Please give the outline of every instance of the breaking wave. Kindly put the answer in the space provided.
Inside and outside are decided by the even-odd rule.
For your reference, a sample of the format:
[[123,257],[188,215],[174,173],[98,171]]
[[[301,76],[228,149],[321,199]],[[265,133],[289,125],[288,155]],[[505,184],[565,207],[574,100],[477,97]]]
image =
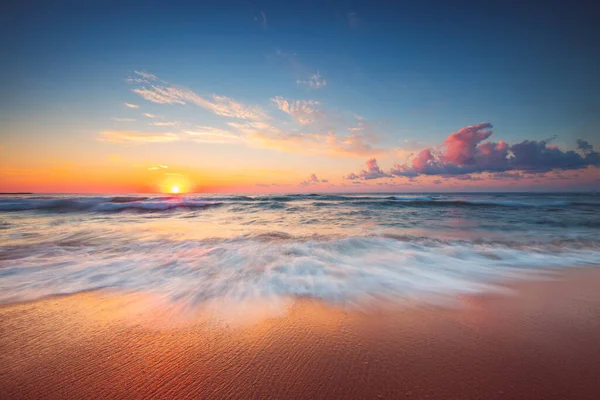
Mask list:
[[125,196],[111,197],[25,197],[0,199],[0,212],[21,211],[88,212],[114,212],[127,210],[148,211],[157,212],[178,209],[199,209],[225,205],[253,205],[267,209],[275,209],[284,208],[287,203],[314,201],[313,205],[322,206],[346,204],[396,207],[535,207],[550,208],[576,206],[600,208],[600,202],[577,202],[560,200],[546,201],[530,201],[495,199],[461,199],[436,196],[378,196],[310,194],[306,195],[267,195],[251,197],[247,196],[201,196],[195,195],[176,197]]
[[425,237],[399,237],[372,236],[330,237],[319,236],[295,237],[279,231],[219,240],[192,241],[160,240],[131,240],[126,236],[102,237],[100,241],[93,235],[80,237],[78,242],[60,240],[36,245],[4,247],[0,253],[0,302],[12,302],[98,289],[156,293],[193,307],[211,299],[241,302],[248,300],[274,300],[304,296],[342,304],[355,304],[376,299],[440,299],[444,296],[493,290],[497,282],[552,268],[600,264],[600,248],[594,246],[575,249],[568,245],[545,244],[525,245],[504,243],[431,240]]
[[176,209],[194,209],[212,207],[220,205],[220,202],[209,202],[183,198],[114,197],[113,198],[97,197],[81,197],[79,198],[33,198],[9,200],[4,200],[0,201],[0,211],[22,211],[35,210],[65,212],[75,211],[106,212],[111,212],[127,210],[150,211],[162,211]]

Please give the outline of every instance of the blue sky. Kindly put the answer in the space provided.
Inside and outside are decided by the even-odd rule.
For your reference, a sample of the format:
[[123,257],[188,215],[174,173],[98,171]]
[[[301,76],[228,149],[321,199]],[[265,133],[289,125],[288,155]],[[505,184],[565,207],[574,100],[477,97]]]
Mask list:
[[[598,147],[600,140],[598,132],[600,95],[598,30],[591,8],[563,3],[457,2],[309,2],[227,1],[173,2],[155,1],[119,2],[93,1],[12,2],[2,20],[2,51],[9,56],[0,66],[0,82],[4,88],[1,105],[0,145],[34,157],[33,141],[60,159],[72,158],[72,163],[98,164],[110,154],[126,153],[132,163],[153,160],[166,152],[169,163],[189,157],[180,167],[207,168],[192,157],[188,144],[123,151],[98,142],[99,132],[158,129],[123,105],[127,101],[183,130],[198,126],[230,130],[232,121],[209,110],[148,101],[135,93],[137,72],[149,74],[170,87],[185,88],[205,98],[214,95],[233,99],[238,103],[265,110],[273,127],[298,133],[312,124],[299,123],[297,116],[281,114],[281,101],[302,102],[324,113],[311,131],[323,134],[333,129],[340,138],[363,121],[362,133],[375,148],[396,149],[401,153],[370,154],[366,151],[342,156],[300,156],[292,149],[268,151],[255,144],[245,150],[217,148],[212,144],[197,144],[196,154],[204,154],[208,160],[217,153],[224,165],[229,157],[257,160],[240,168],[258,167],[260,159],[268,169],[289,162],[292,170],[315,163],[315,171],[305,168],[304,174],[336,175],[359,168],[371,155],[391,167],[423,148],[441,146],[449,134],[484,121],[493,124],[492,140],[509,142],[552,140],[565,151],[577,148],[576,139],[582,139]],[[24,168],[25,161],[11,160],[7,168]],[[73,152],[70,148],[86,148],[85,152]]]

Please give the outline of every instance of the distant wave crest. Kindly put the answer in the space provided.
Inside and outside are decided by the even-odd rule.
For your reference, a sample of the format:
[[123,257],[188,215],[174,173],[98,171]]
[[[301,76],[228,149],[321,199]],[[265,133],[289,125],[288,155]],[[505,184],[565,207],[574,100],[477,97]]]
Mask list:
[[66,212],[82,211],[101,212],[111,212],[127,210],[152,211],[161,211],[181,208],[182,209],[192,209],[212,207],[220,205],[220,202],[211,202],[194,200],[182,198],[169,198],[165,197],[161,198],[137,197],[80,197],[78,198],[29,198],[5,200],[0,201],[0,211],[19,211],[36,210]]
[[177,197],[157,196],[138,196],[92,197],[87,196],[75,197],[67,197],[39,196],[8,198],[0,199],[0,212],[36,210],[62,212],[115,212],[127,210],[148,211],[154,212],[178,209],[201,209],[225,205],[255,206],[259,208],[272,210],[284,208],[286,204],[291,203],[313,202],[314,206],[333,206],[344,204],[360,206],[405,207],[542,207],[548,208],[577,206],[600,207],[600,203],[590,203],[553,200],[549,201],[530,201],[495,199],[458,199],[446,196],[395,196],[312,194],[303,195],[297,194],[289,195],[233,196],[210,196],[194,195]]

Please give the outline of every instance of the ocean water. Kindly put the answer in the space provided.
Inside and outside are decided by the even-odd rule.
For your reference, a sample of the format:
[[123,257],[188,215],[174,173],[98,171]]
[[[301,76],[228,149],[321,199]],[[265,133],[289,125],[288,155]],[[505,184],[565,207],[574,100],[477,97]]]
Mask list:
[[0,201],[0,303],[8,303],[91,290],[102,290],[156,294],[191,307],[211,301],[224,300],[231,303],[310,297],[338,304],[352,305],[375,300],[443,301],[459,294],[494,290],[498,282],[562,268],[600,265],[600,196],[593,194],[424,194],[205,195],[196,194],[176,197],[150,195],[96,196],[1,196]]

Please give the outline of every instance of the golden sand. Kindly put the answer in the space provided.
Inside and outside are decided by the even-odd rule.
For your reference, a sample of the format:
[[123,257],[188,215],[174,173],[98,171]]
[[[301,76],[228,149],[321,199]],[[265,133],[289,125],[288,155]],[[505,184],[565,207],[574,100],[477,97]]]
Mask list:
[[245,324],[216,323],[202,313],[177,312],[158,303],[148,308],[149,299],[134,295],[113,295],[100,292],[83,294],[0,307],[0,398],[5,399],[38,398],[95,398],[104,399],[147,398],[332,399],[600,399],[600,270],[574,270],[550,281],[513,284],[514,294],[461,298],[463,307],[447,309],[407,305],[350,311],[307,300],[294,301],[286,312],[264,315]]

